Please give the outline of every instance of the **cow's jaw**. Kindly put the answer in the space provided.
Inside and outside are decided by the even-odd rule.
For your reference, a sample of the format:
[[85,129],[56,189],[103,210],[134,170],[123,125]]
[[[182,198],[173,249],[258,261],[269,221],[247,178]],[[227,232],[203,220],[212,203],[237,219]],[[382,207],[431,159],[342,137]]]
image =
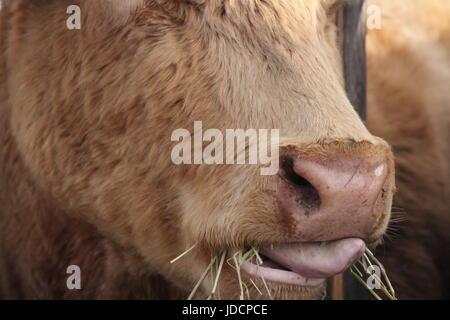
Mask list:
[[305,243],[283,244],[261,247],[259,250],[263,263],[258,265],[257,263],[249,262],[245,263],[241,268],[246,274],[252,278],[263,278],[268,282],[298,286],[307,287],[317,287],[322,286],[326,279],[343,272],[359,258],[363,255],[365,248],[365,244],[363,240],[355,238],[350,238],[324,243]]

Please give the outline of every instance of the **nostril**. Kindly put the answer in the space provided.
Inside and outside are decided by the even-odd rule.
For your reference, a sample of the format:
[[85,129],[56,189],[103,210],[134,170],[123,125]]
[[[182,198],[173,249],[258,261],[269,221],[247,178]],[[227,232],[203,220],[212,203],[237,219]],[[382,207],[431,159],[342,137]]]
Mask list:
[[306,216],[313,210],[320,208],[320,202],[321,204],[319,193],[313,185],[305,178],[297,174],[293,169],[294,163],[293,159],[289,157],[284,157],[286,158],[281,159],[281,164],[280,177],[295,190],[292,194],[296,203],[300,206],[304,208]]
[[312,186],[309,181],[295,173],[293,169],[293,162],[292,158],[286,158],[282,160],[281,165],[281,172],[282,178],[283,178],[290,184],[296,186]]

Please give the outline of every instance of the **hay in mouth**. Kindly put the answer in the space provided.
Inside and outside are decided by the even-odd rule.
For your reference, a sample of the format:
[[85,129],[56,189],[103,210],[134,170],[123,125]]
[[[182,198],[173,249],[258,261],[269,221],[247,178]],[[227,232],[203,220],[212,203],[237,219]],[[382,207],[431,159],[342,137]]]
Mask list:
[[[206,300],[217,299],[221,300],[219,279],[224,266],[225,262],[236,271],[236,275],[239,283],[239,299],[241,300],[250,299],[250,293],[249,286],[253,286],[261,296],[267,295],[268,298],[273,299],[270,286],[262,275],[260,278],[265,288],[259,288],[255,282],[251,279],[249,284],[245,282],[241,274],[241,269],[243,265],[253,260],[260,267],[264,262],[259,253],[258,249],[254,247],[250,247],[247,249],[237,250],[231,257],[227,258],[228,250],[223,250],[216,254],[211,256],[210,263],[194,286],[187,299],[190,300],[194,297],[201,285],[209,274],[213,281],[213,287]],[[171,263],[175,263],[194,249],[198,245],[195,244],[171,261]]]
[[[263,274],[258,273],[264,288],[259,288],[251,278],[249,283],[244,281],[242,274],[242,267],[249,263],[253,264],[260,268],[268,267],[273,269],[290,271],[283,266],[261,255],[257,247],[250,246],[246,248],[238,250],[227,258],[228,250],[222,250],[211,257],[210,262],[193,288],[187,299],[192,300],[209,274],[212,280],[212,290],[206,298],[207,300],[216,299],[221,299],[220,292],[220,276],[226,263],[236,271],[236,275],[239,285],[239,300],[251,299],[250,294],[249,286],[253,286],[260,296],[265,296],[270,299],[273,300],[272,291],[270,285],[266,280]],[[366,248],[363,256],[350,267],[350,271],[355,277],[370,293],[376,300],[383,300],[382,296],[392,300],[397,300],[395,292],[383,266],[370,250]],[[197,244],[195,244],[177,257],[170,262],[174,263],[196,248]],[[376,267],[382,273],[379,275],[373,271]],[[322,298],[326,299],[326,292]],[[368,285],[370,280],[373,285]]]
[[[368,290],[375,299],[379,300],[383,300],[381,296],[375,290],[380,290],[385,295],[387,299],[392,300],[398,300],[396,296],[395,291],[387,275],[385,268],[369,249],[366,248],[364,255],[353,265],[350,267],[350,271],[355,278]],[[372,279],[374,284],[380,289],[376,289],[368,284],[368,279]],[[376,272],[373,272],[375,266],[377,266],[381,273],[379,277]]]

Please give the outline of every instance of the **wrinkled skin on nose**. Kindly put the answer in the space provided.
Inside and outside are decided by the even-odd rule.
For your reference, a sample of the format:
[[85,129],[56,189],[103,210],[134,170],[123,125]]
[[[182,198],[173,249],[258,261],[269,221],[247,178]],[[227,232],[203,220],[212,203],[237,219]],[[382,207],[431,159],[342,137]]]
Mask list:
[[278,213],[282,216],[281,220],[285,225],[290,240],[279,243],[259,246],[263,260],[260,266],[250,263],[245,264],[242,269],[254,278],[263,275],[266,280],[277,283],[315,288],[322,285],[326,279],[343,272],[363,255],[367,245],[372,246],[379,240],[384,232],[390,217],[390,212],[394,187],[394,171],[392,154],[387,146],[368,143],[353,143],[345,144],[337,142],[326,146],[309,148],[294,146],[282,148],[280,160],[281,165],[278,176],[276,197],[278,206]]
[[393,167],[390,157],[387,156],[382,147],[370,148],[368,152],[346,153],[330,151],[316,155],[305,155],[293,153],[282,155],[280,175],[277,197],[279,207],[291,225],[289,230],[296,234],[298,239],[303,242],[320,241],[328,241],[346,238],[360,238],[370,242],[379,236],[379,232],[387,222],[389,217],[394,182],[393,177]]

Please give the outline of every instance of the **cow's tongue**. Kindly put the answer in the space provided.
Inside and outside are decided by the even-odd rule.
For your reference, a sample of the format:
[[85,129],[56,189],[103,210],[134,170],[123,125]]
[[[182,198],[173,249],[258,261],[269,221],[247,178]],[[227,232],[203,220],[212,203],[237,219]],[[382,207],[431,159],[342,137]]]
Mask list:
[[264,247],[260,247],[260,253],[271,260],[264,263],[269,267],[275,267],[278,265],[285,269],[290,270],[306,278],[310,278],[321,279],[330,277],[341,273],[363,255],[365,248],[365,243],[361,239],[353,238],[332,241],[325,244],[315,243],[305,243],[287,244]]

